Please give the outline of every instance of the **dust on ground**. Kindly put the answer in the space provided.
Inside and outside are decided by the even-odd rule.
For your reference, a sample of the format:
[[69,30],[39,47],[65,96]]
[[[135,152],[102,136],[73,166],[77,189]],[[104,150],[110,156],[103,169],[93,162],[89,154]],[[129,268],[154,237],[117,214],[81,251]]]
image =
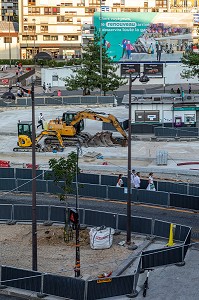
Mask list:
[[[76,251],[75,242],[75,231],[73,231],[73,240],[68,243],[63,241],[64,231],[63,226],[50,226],[38,225],[37,230],[38,267],[38,271],[57,274],[65,276],[74,276],[75,256]],[[110,249],[98,250],[92,250],[90,246],[89,229],[80,230],[80,249],[81,275],[85,278],[94,278],[103,273],[108,273],[116,269],[122,262],[126,258],[132,253],[126,246],[117,245],[120,241],[125,241],[126,236],[122,234],[113,236],[113,244]],[[28,224],[20,224],[12,225],[0,224],[0,265],[4,265],[27,269],[32,269],[32,227]],[[140,236],[140,238],[140,244],[142,241]]]

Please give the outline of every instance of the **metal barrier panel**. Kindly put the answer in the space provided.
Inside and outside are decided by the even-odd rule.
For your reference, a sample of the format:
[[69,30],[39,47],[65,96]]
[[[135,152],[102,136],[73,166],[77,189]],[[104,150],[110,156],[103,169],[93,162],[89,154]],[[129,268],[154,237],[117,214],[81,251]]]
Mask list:
[[98,102],[99,104],[114,103],[114,96],[98,96]]
[[27,270],[14,268],[10,267],[2,266],[1,271],[1,283],[4,285],[27,290],[38,292],[40,292],[41,288],[41,274],[43,273]]
[[154,232],[153,230],[152,234],[160,237],[169,238],[170,228],[170,224],[171,223],[162,221],[156,220],[154,222]]
[[99,175],[97,174],[93,174],[79,173],[78,176],[78,182],[81,183],[97,184],[99,184]]
[[15,190],[16,186],[16,181],[15,179],[7,178],[8,179],[4,178],[2,179],[0,179],[0,190],[3,191],[10,191]]
[[108,279],[110,280],[96,280],[88,281],[87,300],[101,299],[102,298],[114,297],[131,293],[133,289],[134,275],[130,275],[126,276],[121,276],[110,278]]
[[147,251],[143,251],[142,254],[141,258],[142,260],[142,269],[154,268],[155,267],[172,264],[178,263],[183,261],[184,257],[183,256],[183,251],[184,245],[181,245],[183,246],[164,248],[156,249]]
[[191,239],[191,229],[190,229],[184,243],[184,257],[185,257],[187,252],[190,245]]
[[81,104],[96,104],[97,102],[97,96],[82,96],[81,99]]
[[14,178],[14,168],[0,168],[0,178]]
[[45,104],[48,105],[62,105],[62,97],[45,97]]
[[[17,98],[17,105],[20,106],[26,106],[27,105],[26,102],[27,98]],[[30,103],[29,106],[31,105]]]
[[182,128],[178,128],[179,133],[178,133],[180,137],[197,137],[198,135],[198,128],[194,127],[180,127]]
[[116,229],[116,227],[117,215],[112,213],[103,212],[99,211],[94,211],[85,209],[85,221],[84,221],[86,225],[99,226],[103,226],[103,225],[108,227],[112,227],[112,228]]
[[[131,231],[136,233],[151,234],[152,232],[152,219],[148,218],[139,217],[133,216],[131,216]],[[118,230],[120,230],[125,231],[127,228],[127,219],[126,215],[119,214],[118,217]]]
[[46,181],[44,180],[36,180],[36,191],[39,193],[46,193],[47,191],[46,185]]
[[50,181],[54,180],[53,172],[49,170],[47,171],[45,171],[44,174],[44,180],[52,180]]
[[158,182],[158,191],[162,191],[167,192],[183,194],[187,194],[187,184],[185,183],[180,183],[164,182],[160,182],[162,181]]
[[84,300],[85,281],[81,279],[78,279],[70,277],[65,277],[54,275],[46,274],[44,277],[43,289],[43,293],[66,298],[78,300]]
[[0,220],[3,221],[11,220],[12,218],[12,205],[10,204],[1,204],[0,207]]
[[172,194],[171,192],[170,197],[170,206],[184,208],[192,209],[197,210],[199,210],[199,197],[195,196],[184,195],[178,194]]
[[[112,186],[116,186],[117,182],[118,176],[117,176],[101,175],[101,184],[104,185]],[[125,177],[123,177],[124,186],[127,186],[127,178]]]
[[138,202],[147,203],[158,205],[168,206],[168,193],[164,192],[153,191],[143,190],[138,190],[137,200]]
[[[125,194],[126,190],[125,188],[124,188],[109,186],[108,187],[108,199],[111,199],[123,201],[127,201],[127,198],[128,196],[126,192]],[[134,199],[136,199],[135,196]]]
[[[141,178],[140,189],[146,189],[148,185],[148,180],[142,179]],[[158,182],[154,181],[154,184],[157,190],[157,183]]]
[[189,195],[199,196],[199,185],[195,184],[189,184]]
[[151,234],[152,228],[152,220],[151,218],[137,217],[133,216],[131,219],[131,221],[132,231],[138,233],[147,234]]
[[[23,192],[31,192],[32,190],[32,181],[31,179],[27,180],[29,179],[17,179],[17,185],[18,191]],[[46,182],[42,180],[37,180],[36,183],[36,188],[37,192],[41,192],[42,193],[46,192]]]
[[[106,186],[90,184],[80,184],[79,187],[79,195],[89,197],[102,198],[106,198]],[[75,192],[75,189],[74,190]]]
[[[42,97],[35,97],[35,106],[38,105],[43,105],[41,106],[45,105],[45,100],[44,99],[46,98]],[[29,96],[29,98],[27,98],[27,105],[30,106],[32,105],[32,100]]]
[[[16,178],[19,179],[32,179],[32,169],[28,169],[22,168],[24,169],[18,169],[17,167],[16,172]],[[36,179],[42,179],[43,175],[43,171],[41,170],[36,170]]]
[[185,226],[181,226],[181,234],[180,239],[181,241],[185,241],[187,236],[191,229],[190,227]]
[[[47,183],[47,192],[53,194],[62,194],[65,192],[51,180],[50,179]],[[63,182],[58,183],[64,185],[64,182]]]
[[[32,206],[24,205],[16,205],[18,204],[14,205],[13,215],[13,219],[16,221],[31,221],[32,219]],[[44,221],[48,220],[48,206],[37,206],[36,213],[37,217],[37,221]]]
[[65,223],[65,207],[51,206],[50,207],[50,221],[54,222]]
[[76,96],[72,97],[63,97],[63,103],[64,105],[68,105],[69,103],[69,105],[74,104],[81,104],[80,98],[81,99],[80,97],[74,97]]

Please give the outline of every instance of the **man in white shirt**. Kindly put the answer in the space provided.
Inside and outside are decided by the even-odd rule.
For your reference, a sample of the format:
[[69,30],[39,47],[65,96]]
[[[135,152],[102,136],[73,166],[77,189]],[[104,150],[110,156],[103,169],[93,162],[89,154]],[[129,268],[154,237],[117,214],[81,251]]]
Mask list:
[[37,128],[39,128],[41,125],[43,130],[44,128],[43,121],[45,120],[43,115],[41,112],[38,119],[38,124]]
[[131,175],[131,188],[134,188],[135,186],[134,181],[134,177],[135,179],[136,173],[134,169],[133,168]]
[[140,178],[140,172],[137,172],[134,178],[134,187],[137,189],[141,188],[140,187],[140,181],[141,183]]

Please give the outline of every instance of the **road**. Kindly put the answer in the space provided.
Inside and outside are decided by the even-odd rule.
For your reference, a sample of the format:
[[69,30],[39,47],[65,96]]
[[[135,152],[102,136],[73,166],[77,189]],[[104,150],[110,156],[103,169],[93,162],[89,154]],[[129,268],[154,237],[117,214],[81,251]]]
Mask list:
[[[132,215],[137,216],[141,216],[155,219],[159,219],[165,221],[184,225],[192,227],[195,234],[199,232],[198,226],[199,222],[199,213],[188,210],[184,210],[153,206],[150,205],[132,204]],[[79,197],[79,207],[82,208],[103,211],[121,214],[126,214],[126,210],[127,206],[125,202],[112,201],[100,199],[94,199]],[[0,198],[0,204],[27,204],[31,205],[31,195],[25,194],[8,194],[2,195],[1,193]],[[64,206],[64,203],[62,203],[53,195],[41,194],[37,194],[37,204],[42,205],[59,205]],[[67,200],[70,207],[75,207],[75,198],[71,197]]]

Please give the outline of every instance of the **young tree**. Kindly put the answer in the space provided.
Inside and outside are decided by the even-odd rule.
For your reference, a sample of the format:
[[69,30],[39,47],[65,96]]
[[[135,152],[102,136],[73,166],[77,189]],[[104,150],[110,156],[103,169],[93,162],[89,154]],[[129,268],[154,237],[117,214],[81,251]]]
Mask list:
[[186,68],[182,71],[181,76],[183,78],[189,78],[197,76],[199,79],[199,54],[197,53],[192,52],[194,51],[190,51],[188,52],[183,54],[182,61]]
[[69,193],[70,195],[73,191],[72,184],[76,174],[81,170],[77,167],[77,158],[78,160],[77,154],[73,151],[68,155],[67,159],[66,159],[62,157],[58,159],[53,158],[49,160],[49,166],[52,171],[53,180],[56,185],[63,191],[59,195],[60,201],[65,201],[66,207],[65,224],[64,237],[65,241],[68,240],[68,207],[67,198]]
[[[106,34],[102,36],[102,42],[101,40],[99,31],[95,30],[94,36],[94,40],[90,40],[87,46],[84,47],[82,53],[81,65],[72,71],[76,74],[71,76],[63,79],[65,82],[68,90],[75,90],[81,88],[83,91],[83,95],[87,95],[95,89],[101,88],[105,95],[107,91],[113,91],[126,82],[116,74],[118,67],[113,64],[113,60],[108,56],[108,48],[104,45],[106,45],[106,39],[105,41]],[[102,65],[102,77],[100,71],[100,43],[103,43],[102,48],[102,53],[101,57]]]

